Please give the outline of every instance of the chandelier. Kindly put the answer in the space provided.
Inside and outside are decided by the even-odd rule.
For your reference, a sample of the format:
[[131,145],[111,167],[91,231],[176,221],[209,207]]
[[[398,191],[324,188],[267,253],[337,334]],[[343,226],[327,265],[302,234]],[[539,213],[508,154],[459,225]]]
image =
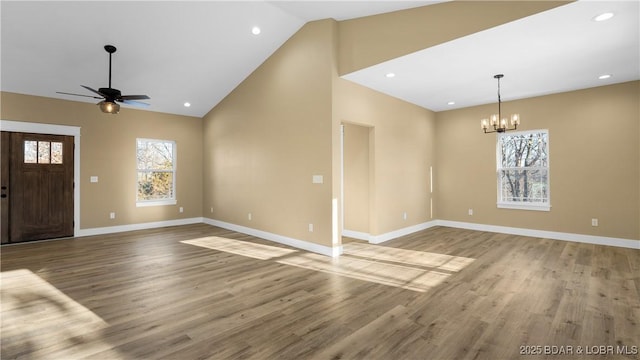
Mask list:
[[[516,130],[518,125],[520,124],[520,118],[519,114],[512,114],[510,117],[510,123],[512,128],[507,127],[508,120],[506,117],[502,119],[501,110],[500,83],[500,79],[505,76],[502,74],[498,74],[493,76],[498,82],[498,114],[491,115],[489,119],[485,118],[481,120],[481,127],[485,133],[502,133],[507,131]],[[493,129],[492,131],[487,131],[491,125]]]

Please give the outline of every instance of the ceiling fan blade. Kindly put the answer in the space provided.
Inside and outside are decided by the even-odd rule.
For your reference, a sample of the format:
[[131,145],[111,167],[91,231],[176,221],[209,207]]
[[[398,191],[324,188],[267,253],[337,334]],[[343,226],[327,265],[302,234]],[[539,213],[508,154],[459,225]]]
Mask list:
[[90,95],[77,94],[73,93],[61,92],[57,92],[55,93],[61,94],[77,96],[86,97],[97,99],[102,99],[104,98]]
[[140,107],[149,107],[150,105],[150,104],[138,101],[132,100],[128,100],[122,99],[124,100],[117,100],[119,101],[126,104],[135,106]]
[[124,101],[125,100],[141,100],[150,99],[150,97],[146,95],[123,95],[118,98]]
[[106,97],[105,95],[98,91],[94,89],[84,85],[80,85],[84,88],[99,95],[103,97],[103,98]]

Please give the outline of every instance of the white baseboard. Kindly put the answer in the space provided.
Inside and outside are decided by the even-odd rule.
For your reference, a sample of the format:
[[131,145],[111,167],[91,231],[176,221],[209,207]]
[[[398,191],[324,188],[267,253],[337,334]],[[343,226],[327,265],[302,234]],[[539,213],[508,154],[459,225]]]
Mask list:
[[441,226],[481,231],[534,237],[593,244],[636,249],[640,249],[640,241],[636,240],[578,234],[520,228],[490,225],[462,222],[443,220],[435,220],[379,235],[373,235],[366,233],[344,229],[342,233],[345,236],[366,241],[373,244],[378,244],[393,239],[436,226]]
[[[443,220],[435,220],[377,235],[373,235],[366,233],[344,229],[341,235],[370,242],[368,243],[377,244],[436,226],[441,226],[472,230],[500,233],[524,236],[602,245],[635,249],[640,249],[640,241],[636,240],[569,233],[510,227],[453,221]],[[191,218],[106,227],[82,229],[74,236],[78,237],[98,235],[173,226],[203,223],[243,233],[308,251],[334,257],[341,255],[343,250],[342,246],[330,247],[247,227],[207,218],[196,217]]]
[[372,236],[368,233],[344,229],[342,232],[342,236],[348,237],[369,242]]
[[367,241],[372,244],[378,244],[387,241],[419,231],[424,230],[437,225],[437,221],[431,221],[427,222],[400,229],[392,231],[387,233],[376,235],[372,235],[368,233],[361,232],[344,229],[341,235],[361,240]]
[[235,224],[228,223],[218,220],[208,218],[204,218],[203,222],[207,224],[242,233],[258,237],[267,240],[308,251],[332,257],[336,257],[342,254],[342,246],[330,247],[309,242],[284,236]]
[[596,236],[579,234],[549,231],[510,227],[461,222],[444,220],[436,220],[434,225],[473,230],[509,234],[566,241],[594,244],[635,249],[640,249],[640,241],[636,240],[617,238]]
[[123,232],[156,228],[171,226],[185,225],[199,223],[203,223],[203,217],[195,217],[197,218],[192,218],[151,222],[114,226],[84,229],[80,229],[75,236],[78,237],[98,235]]
[[391,240],[396,238],[427,229],[436,225],[436,221],[427,222],[400,229],[383,234],[370,236],[369,243],[377,244]]

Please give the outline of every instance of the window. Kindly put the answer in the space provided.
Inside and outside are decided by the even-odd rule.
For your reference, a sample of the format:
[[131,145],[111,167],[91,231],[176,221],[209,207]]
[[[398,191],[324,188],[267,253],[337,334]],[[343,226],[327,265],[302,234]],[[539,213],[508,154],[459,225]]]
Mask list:
[[137,206],[170,205],[176,204],[175,189],[176,167],[176,145],[174,141],[145,139],[137,139]]
[[24,163],[37,164],[63,164],[63,146],[62,142],[39,141],[33,140],[24,140]]
[[498,208],[505,208],[550,211],[549,185],[549,167],[548,130],[534,130],[500,134],[497,141]]

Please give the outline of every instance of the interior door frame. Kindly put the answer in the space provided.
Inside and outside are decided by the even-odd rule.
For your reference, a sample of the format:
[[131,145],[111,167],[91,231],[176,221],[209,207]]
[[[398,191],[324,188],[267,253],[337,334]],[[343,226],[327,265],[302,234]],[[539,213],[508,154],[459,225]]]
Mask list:
[[73,136],[74,140],[74,191],[74,220],[73,237],[79,236],[80,228],[80,131],[80,127],[74,126],[60,125],[39,123],[16,121],[4,120],[0,120],[0,131],[30,133]]
[[[375,187],[371,183],[375,176],[375,126],[361,123],[346,121],[342,121],[340,125],[340,169],[341,223],[342,227],[341,230],[343,235],[371,242],[373,237],[371,234],[376,230],[372,225],[372,221],[375,217],[375,202],[371,200]],[[345,158],[345,125],[356,126],[368,129],[368,134],[367,145],[369,153],[368,166],[368,179],[369,183],[368,196],[369,205],[368,206],[368,221],[369,225],[366,233],[353,231],[345,228],[345,166],[344,162]],[[349,235],[344,235],[345,230]]]

